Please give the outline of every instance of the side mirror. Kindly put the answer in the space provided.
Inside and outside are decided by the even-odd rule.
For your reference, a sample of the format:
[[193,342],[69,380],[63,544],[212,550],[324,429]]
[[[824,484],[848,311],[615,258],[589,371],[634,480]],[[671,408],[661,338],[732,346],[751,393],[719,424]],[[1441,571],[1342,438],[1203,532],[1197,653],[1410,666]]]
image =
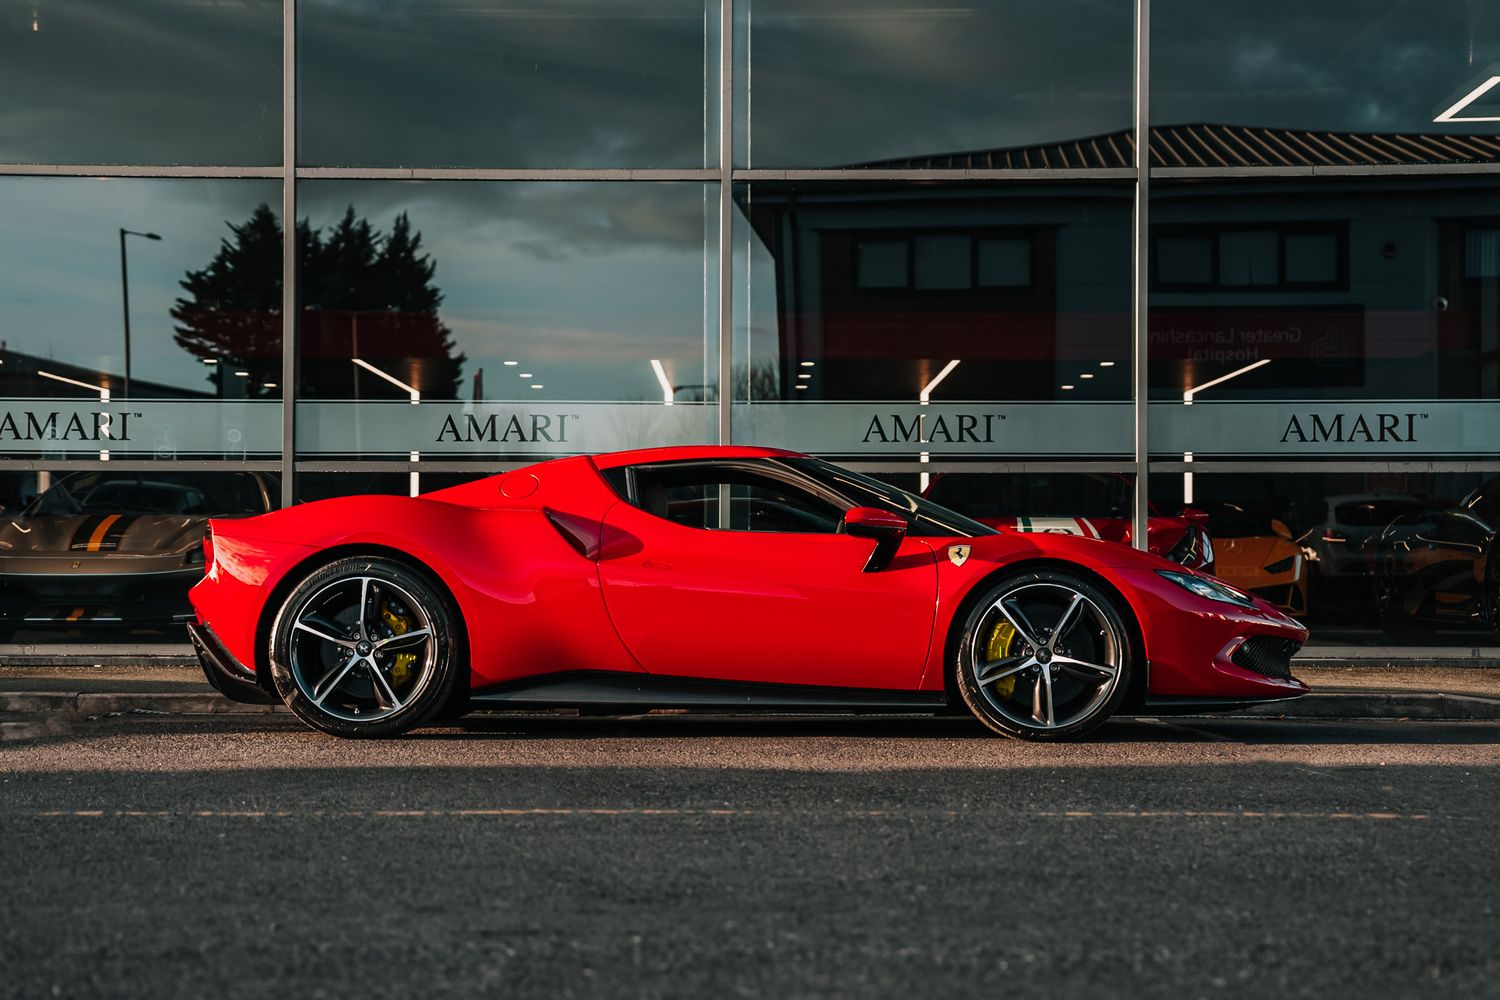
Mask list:
[[1207,512],[1197,508],[1186,506],[1182,508],[1180,515],[1181,519],[1187,523],[1199,526],[1206,526],[1210,520],[1210,516]]
[[1272,519],[1270,523],[1271,530],[1274,535],[1286,541],[1292,541],[1293,537],[1292,533],[1287,525],[1279,519]]
[[894,513],[871,507],[855,507],[846,512],[840,524],[839,531],[850,536],[874,539],[877,543],[864,568],[864,572],[874,572],[884,569],[889,565],[905,536],[908,526],[905,519]]

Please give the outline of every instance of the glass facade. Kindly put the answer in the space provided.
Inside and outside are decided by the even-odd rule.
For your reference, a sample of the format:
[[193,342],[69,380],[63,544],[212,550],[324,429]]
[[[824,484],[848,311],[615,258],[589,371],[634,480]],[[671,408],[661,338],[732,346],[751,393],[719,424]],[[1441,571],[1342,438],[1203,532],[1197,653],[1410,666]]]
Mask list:
[[[783,446],[838,460],[996,525],[1091,535],[1170,556],[1210,540],[1218,573],[1307,619],[1316,645],[1464,650],[1487,646],[1500,616],[1500,109],[1500,10],[1463,0],[1385,9],[1343,0],[1202,5],[1178,0],[987,0],[964,7],[823,0],[570,0],[542,5],[348,0],[28,2],[0,18],[0,79],[13,99],[0,114],[0,369],[1,639],[81,641],[100,623],[143,637],[178,621],[203,519],[355,492],[416,493],[556,455],[662,444],[723,441]],[[105,581],[87,598],[41,570],[46,558],[82,550],[153,555],[173,582],[164,596]]]

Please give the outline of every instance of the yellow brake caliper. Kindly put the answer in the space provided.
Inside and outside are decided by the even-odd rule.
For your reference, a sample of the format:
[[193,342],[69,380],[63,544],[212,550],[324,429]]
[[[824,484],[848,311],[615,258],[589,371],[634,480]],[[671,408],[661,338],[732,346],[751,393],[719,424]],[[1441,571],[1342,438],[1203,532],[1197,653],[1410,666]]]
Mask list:
[[[393,685],[398,686],[404,683],[410,676],[412,666],[416,658],[416,653],[397,653],[391,668],[391,680]],[[397,636],[405,634],[411,627],[412,621],[409,617],[396,614],[387,603],[383,602],[381,608],[381,619],[391,630]]]
[[[985,649],[985,658],[988,663],[1011,657],[1018,635],[1017,630],[1007,621],[1002,620],[995,625],[988,639]],[[991,689],[1000,697],[1009,699],[1013,694],[1017,682],[1014,674],[995,683]]]

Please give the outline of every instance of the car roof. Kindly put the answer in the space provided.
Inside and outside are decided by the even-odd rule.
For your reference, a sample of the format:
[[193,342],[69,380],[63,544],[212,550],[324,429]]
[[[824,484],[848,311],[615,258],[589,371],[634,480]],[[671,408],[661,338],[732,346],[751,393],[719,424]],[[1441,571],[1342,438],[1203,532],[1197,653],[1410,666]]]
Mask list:
[[594,455],[592,460],[596,467],[602,470],[627,466],[680,461],[697,461],[783,457],[807,457],[800,453],[786,450],[751,446],[719,445],[686,445],[632,450]]

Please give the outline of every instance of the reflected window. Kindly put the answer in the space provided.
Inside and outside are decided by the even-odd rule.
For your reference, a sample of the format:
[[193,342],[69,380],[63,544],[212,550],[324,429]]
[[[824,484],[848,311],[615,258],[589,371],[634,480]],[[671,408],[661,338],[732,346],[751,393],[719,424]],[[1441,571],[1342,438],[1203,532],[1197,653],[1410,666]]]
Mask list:
[[856,246],[857,268],[857,283],[860,288],[872,289],[909,287],[911,281],[910,268],[910,249],[908,241],[904,240],[862,240]]
[[523,6],[487,0],[301,0],[299,9],[298,84],[301,163],[326,165],[524,168],[706,167],[718,163],[716,89],[705,84],[717,76],[720,4],[693,0],[640,0],[603,4],[587,0],[557,0]]
[[1277,233],[1263,230],[1225,232],[1219,236],[1219,284],[1226,286],[1268,286],[1277,284],[1279,278]]
[[190,164],[274,165],[280,163],[282,140],[282,5],[251,0],[193,3],[180,0],[74,0],[70,2],[7,3],[0,17],[0,91],[6,95],[6,110],[0,114],[0,161],[29,163]]
[[933,167],[1100,166],[1130,152],[1127,145],[1104,150],[1082,141],[1068,151],[1035,150],[1008,160],[1004,151],[1038,144],[1087,139],[1129,128],[1132,87],[1132,3],[1127,0],[1054,0],[1044,3],[984,0],[959,6],[916,5],[890,0],[756,0],[736,3],[736,52],[738,91],[736,97],[737,165],[760,167],[903,166]]
[[980,287],[1024,287],[1031,284],[1031,241],[1023,238],[982,238],[977,241],[977,282]]
[[1130,398],[1131,198],[1129,185],[970,185],[938,187],[887,182],[742,185],[736,189],[737,215],[735,221],[736,399],[802,401],[894,400],[906,403],[1003,400],[1121,400]]
[[[1154,0],[1151,10],[1151,113],[1154,124],[1182,127],[1179,132],[1218,132],[1203,145],[1206,155],[1222,154],[1232,164],[1442,161],[1484,154],[1476,150],[1410,140],[1411,135],[1500,134],[1500,92],[1492,90],[1466,106],[1454,108],[1491,76],[1500,60],[1500,6],[1468,0],[1434,0],[1422,3],[1372,4],[1261,0],[1255,3],[1217,4],[1191,0]],[[1158,149],[1159,162],[1174,164],[1172,151]],[[1287,131],[1256,137],[1257,126]],[[1194,136],[1182,135],[1183,142],[1197,147]]]
[[916,237],[915,242],[915,287],[919,289],[944,290],[968,289],[972,286],[971,236],[963,235],[930,235]]

